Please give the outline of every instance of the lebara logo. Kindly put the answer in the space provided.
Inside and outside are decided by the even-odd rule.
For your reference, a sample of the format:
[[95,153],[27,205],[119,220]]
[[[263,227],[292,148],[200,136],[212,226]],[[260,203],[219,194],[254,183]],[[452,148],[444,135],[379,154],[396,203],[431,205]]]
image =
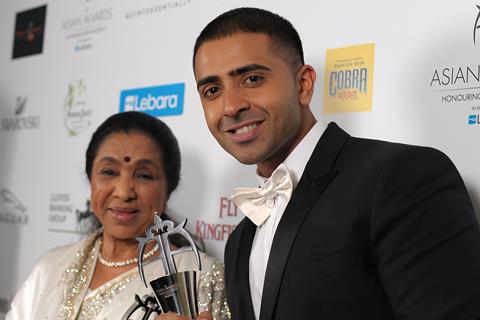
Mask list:
[[480,5],[476,5],[476,6],[479,10],[478,14],[476,18],[474,26],[473,37],[474,45],[476,45],[477,35],[478,37],[478,32],[480,32]]
[[468,123],[469,125],[473,125],[480,124],[480,115],[469,115],[468,118]]
[[156,117],[164,116],[181,115],[183,112],[185,85],[184,83],[178,83],[176,84],[172,84],[160,86],[122,90],[120,98],[120,112],[129,111],[138,111],[146,113]]

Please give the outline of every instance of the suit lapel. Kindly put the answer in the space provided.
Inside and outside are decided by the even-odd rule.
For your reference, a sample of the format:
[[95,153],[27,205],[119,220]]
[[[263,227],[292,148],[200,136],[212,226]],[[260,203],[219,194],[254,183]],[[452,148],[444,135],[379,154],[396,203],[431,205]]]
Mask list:
[[251,296],[249,282],[249,260],[251,248],[256,230],[256,226],[247,218],[246,218],[236,227],[240,229],[240,234],[237,241],[235,241],[236,248],[232,252],[238,253],[233,259],[233,263],[229,265],[233,267],[233,272],[228,272],[230,283],[234,284],[233,288],[228,288],[232,301],[231,307],[237,309],[231,311],[239,317],[234,319],[249,320],[254,320],[255,318]]
[[279,292],[283,278],[283,274],[296,236],[309,213],[311,208],[323,191],[334,178],[337,172],[332,169],[336,159],[349,135],[339,128],[335,123],[331,123],[323,134],[316,146],[313,153],[308,162],[301,178],[287,206],[275,233],[270,253],[265,276],[260,313],[260,320],[268,320],[273,319]]

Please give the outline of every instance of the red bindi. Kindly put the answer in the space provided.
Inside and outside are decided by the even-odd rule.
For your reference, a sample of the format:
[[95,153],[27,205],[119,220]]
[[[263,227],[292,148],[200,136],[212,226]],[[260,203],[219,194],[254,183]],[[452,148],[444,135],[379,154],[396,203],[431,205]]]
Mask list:
[[124,159],[124,161],[128,163],[129,161],[130,163],[131,159],[129,156],[125,156]]

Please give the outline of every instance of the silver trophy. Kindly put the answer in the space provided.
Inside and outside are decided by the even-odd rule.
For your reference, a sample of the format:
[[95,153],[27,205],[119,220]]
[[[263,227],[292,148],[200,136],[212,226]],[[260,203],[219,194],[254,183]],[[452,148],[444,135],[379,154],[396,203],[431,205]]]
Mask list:
[[[142,282],[148,287],[144,274],[143,265],[143,257],[146,244],[152,241],[156,241],[160,249],[160,255],[151,259],[151,261],[161,259],[166,275],[149,282],[152,288],[161,311],[165,313],[170,311],[194,319],[198,316],[198,309],[196,283],[196,271],[189,271],[177,272],[174,256],[181,253],[189,251],[193,251],[196,257],[199,271],[201,268],[200,256],[192,238],[184,228],[187,222],[187,219],[175,227],[173,222],[168,220],[162,220],[157,213],[154,219],[154,224],[149,226],[146,231],[146,237],[135,238],[139,241],[138,264],[138,269]],[[187,240],[190,246],[185,246],[172,251],[170,247],[170,237],[175,234],[179,235]]]

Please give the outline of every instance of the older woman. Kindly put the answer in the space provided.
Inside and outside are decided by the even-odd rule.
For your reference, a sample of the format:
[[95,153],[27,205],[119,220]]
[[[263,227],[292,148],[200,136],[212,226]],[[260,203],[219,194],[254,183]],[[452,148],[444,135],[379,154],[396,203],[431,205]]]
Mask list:
[[[76,319],[120,319],[135,301],[135,295],[142,297],[152,291],[145,287],[139,277],[136,268],[136,259],[138,244],[135,237],[144,235],[147,226],[153,223],[155,212],[163,213],[170,195],[178,185],[180,173],[180,153],[176,139],[166,124],[158,119],[139,112],[127,112],[110,116],[93,134],[86,153],[86,173],[91,185],[91,208],[102,227],[80,242],[55,249],[41,258],[15,297],[6,319]],[[229,313],[224,294],[223,265],[213,258],[201,253],[202,269],[198,282],[199,310],[212,312],[214,319],[229,319]],[[178,271],[197,269],[195,257],[190,251],[175,256]],[[144,266],[146,279],[151,279],[164,275],[161,261],[156,260]],[[151,242],[145,250],[144,262],[158,254],[159,248]]]

